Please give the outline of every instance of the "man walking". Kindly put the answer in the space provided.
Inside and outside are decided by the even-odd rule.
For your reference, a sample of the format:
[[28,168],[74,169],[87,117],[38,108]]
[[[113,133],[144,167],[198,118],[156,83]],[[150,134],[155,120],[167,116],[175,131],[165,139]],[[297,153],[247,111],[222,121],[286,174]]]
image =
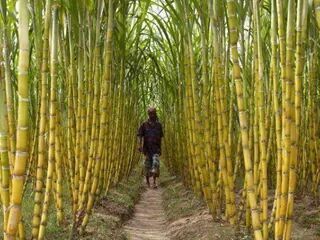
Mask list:
[[161,140],[163,136],[163,131],[161,123],[159,122],[155,108],[148,108],[148,116],[149,116],[148,120],[141,124],[138,131],[138,135],[140,144],[139,151],[143,153],[146,157],[144,162],[145,168],[145,174],[147,185],[150,186],[149,178],[152,176],[153,178],[153,188],[157,188],[156,178],[159,177],[160,170],[160,166],[159,157],[161,154]]

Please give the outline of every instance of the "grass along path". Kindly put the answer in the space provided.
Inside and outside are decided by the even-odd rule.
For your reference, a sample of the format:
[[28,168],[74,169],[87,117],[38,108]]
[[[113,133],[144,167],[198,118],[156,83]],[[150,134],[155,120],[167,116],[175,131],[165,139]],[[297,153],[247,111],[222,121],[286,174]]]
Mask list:
[[87,230],[85,236],[81,236],[80,240],[81,239],[86,240],[123,240],[127,239],[124,231],[122,227],[124,222],[131,218],[134,211],[134,207],[136,203],[140,198],[140,195],[144,188],[140,180],[141,179],[140,168],[136,168],[132,173],[129,179],[124,179],[115,187],[110,190],[106,196],[102,198],[96,203],[92,217],[88,225]]
[[[75,239],[80,240],[125,240],[126,238],[125,233],[122,228],[122,224],[132,216],[134,207],[140,196],[140,194],[143,190],[141,179],[141,170],[138,166],[132,172],[128,179],[124,179],[115,186],[110,189],[108,193],[99,198],[95,204],[89,223],[83,236],[75,236]],[[69,239],[72,225],[72,213],[70,201],[66,201],[70,195],[68,183],[64,181],[62,195],[65,218],[63,226],[59,226],[56,221],[55,206],[51,198],[46,233],[46,240],[65,240]],[[32,189],[33,182],[31,180],[27,185],[25,193],[25,201],[22,207],[26,232],[31,233],[32,222],[34,195],[35,193]],[[1,216],[0,221],[0,229],[3,229],[3,219]],[[27,239],[31,239],[30,233],[25,238]],[[0,235],[0,240],[3,238]]]
[[186,188],[179,179],[180,178],[172,176],[166,171],[162,171],[163,175],[162,174],[161,184],[163,191],[163,206],[165,210],[167,221],[167,227],[171,240],[245,240],[252,239],[244,233],[235,231],[235,227],[230,225],[225,221],[218,219],[214,220],[203,200],[197,197],[191,190]]
[[[232,226],[227,222],[220,218],[213,219],[204,201],[200,199],[189,189],[184,186],[178,177],[171,176],[166,169],[163,169],[161,179],[161,184],[163,196],[163,206],[165,210],[167,221],[167,230],[169,233],[171,240],[252,240],[252,234],[246,230],[243,222],[240,223],[240,226]],[[316,206],[310,197],[309,200],[304,197],[303,199],[296,199],[296,203],[295,210],[297,214],[294,219],[294,227],[292,240],[320,240],[320,208]],[[272,235],[269,239],[273,239]]]

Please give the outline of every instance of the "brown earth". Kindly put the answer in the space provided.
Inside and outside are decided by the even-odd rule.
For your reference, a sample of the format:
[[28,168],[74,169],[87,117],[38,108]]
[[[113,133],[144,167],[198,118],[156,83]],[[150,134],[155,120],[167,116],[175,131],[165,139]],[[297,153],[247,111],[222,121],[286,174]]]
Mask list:
[[147,188],[147,190],[143,193],[139,202],[135,207],[135,211],[132,219],[128,221],[124,228],[127,234],[129,240],[169,240],[167,229],[166,219],[164,210],[162,206],[162,189],[160,188],[157,189]]
[[[187,216],[182,215],[177,219],[173,219],[166,217],[167,214],[163,206],[164,205],[163,192],[165,189],[159,188],[157,189],[147,188],[145,192],[141,194],[141,199],[135,207],[133,217],[125,224],[124,229],[129,240],[159,240],[200,239],[210,239],[214,240],[219,239],[234,239],[235,233],[232,227],[223,221],[215,222],[205,206],[198,207],[188,212]],[[179,199],[183,201],[176,207],[185,209],[188,208],[188,201],[193,200],[184,198],[184,192],[182,191],[178,193],[183,195]],[[161,184],[165,188],[165,184]],[[181,182],[176,184],[181,185]]]

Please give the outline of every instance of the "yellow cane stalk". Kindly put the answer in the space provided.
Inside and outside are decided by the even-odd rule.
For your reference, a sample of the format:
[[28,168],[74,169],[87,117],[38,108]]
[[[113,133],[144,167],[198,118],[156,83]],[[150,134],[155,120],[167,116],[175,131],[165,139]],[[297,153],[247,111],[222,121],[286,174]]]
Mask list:
[[14,239],[18,230],[18,226],[21,219],[21,207],[23,191],[24,177],[26,169],[27,160],[29,156],[29,118],[28,114],[29,100],[29,83],[28,79],[29,61],[29,16],[27,4],[27,0],[18,0],[19,20],[19,45],[18,88],[18,109],[17,132],[17,140],[15,162],[12,177],[12,192],[11,196],[9,217],[7,227],[7,237],[9,240]]
[[[5,102],[6,96],[5,88],[4,69],[0,63],[0,124],[0,149],[1,171],[1,190],[0,188],[2,206],[3,208],[3,238],[6,239],[6,228],[8,220],[8,209],[10,202],[9,186],[10,178],[9,157],[8,127],[7,110]],[[0,62],[2,62],[1,55],[0,57]]]
[[268,227],[267,223],[268,219],[268,189],[267,182],[268,184],[267,171],[267,148],[266,144],[267,140],[265,124],[265,119],[264,96],[264,88],[262,82],[264,78],[263,73],[262,45],[261,40],[260,29],[259,6],[259,2],[256,0],[254,0],[253,8],[254,20],[256,31],[258,57],[257,61],[258,71],[258,90],[259,120],[260,142],[260,146],[261,156],[260,154],[261,162],[261,181],[262,185],[261,194],[261,201],[262,215],[261,219],[263,227],[263,239],[268,240]]
[[99,139],[97,147],[97,151],[95,157],[95,164],[93,170],[94,170],[93,175],[93,180],[87,202],[86,206],[85,215],[81,224],[80,234],[81,232],[82,234],[89,220],[89,218],[94,203],[96,191],[98,187],[99,179],[98,177],[99,175],[104,148],[103,141],[105,133],[105,126],[107,115],[107,99],[110,88],[111,67],[112,59],[111,60],[112,54],[112,46],[113,24],[113,10],[114,12],[113,0],[108,0],[108,25],[106,36],[106,44],[105,49],[106,47],[105,58],[105,69],[103,82],[103,86],[101,90],[101,97],[103,109],[100,119],[100,124],[102,125],[99,130]]
[[237,46],[238,39],[237,18],[235,7],[236,7],[235,2],[232,0],[227,2],[227,9],[229,24],[229,32],[230,48],[233,65],[233,78],[235,82],[239,115],[240,126],[245,166],[246,171],[247,193],[248,195],[252,218],[252,222],[255,238],[258,240],[263,239],[261,229],[261,225],[257,205],[257,200],[256,198],[252,172],[251,155],[248,146],[249,139],[248,132],[248,119],[245,107],[243,96],[243,88],[241,76],[241,68],[239,64],[239,60]]
[[39,228],[41,216],[41,205],[43,198],[43,193],[44,167],[46,160],[46,146],[45,137],[47,121],[47,96],[48,58],[48,49],[49,27],[51,11],[51,0],[46,0],[46,8],[44,29],[43,42],[42,64],[41,69],[41,88],[40,111],[39,136],[38,145],[38,159],[36,176],[35,197],[35,202],[32,223],[32,235],[33,239],[37,239]]
[[46,185],[44,197],[44,201],[42,210],[41,219],[39,230],[38,239],[44,239],[45,229],[47,224],[48,218],[48,211],[50,199],[50,193],[52,189],[53,173],[55,169],[56,153],[56,136],[57,128],[56,130],[57,122],[57,116],[56,104],[57,98],[56,94],[57,88],[57,76],[58,44],[58,16],[57,12],[58,5],[54,5],[52,12],[52,23],[51,46],[50,73],[51,78],[50,85],[50,105],[49,128],[49,139],[48,162],[48,167],[47,172]]

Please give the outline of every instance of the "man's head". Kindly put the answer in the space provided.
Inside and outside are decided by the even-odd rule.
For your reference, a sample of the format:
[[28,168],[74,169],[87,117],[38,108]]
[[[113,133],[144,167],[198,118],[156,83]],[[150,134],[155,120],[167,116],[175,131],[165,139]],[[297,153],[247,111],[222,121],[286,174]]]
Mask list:
[[149,119],[152,121],[156,121],[157,119],[157,117],[156,108],[152,107],[150,107],[147,112],[148,112]]

